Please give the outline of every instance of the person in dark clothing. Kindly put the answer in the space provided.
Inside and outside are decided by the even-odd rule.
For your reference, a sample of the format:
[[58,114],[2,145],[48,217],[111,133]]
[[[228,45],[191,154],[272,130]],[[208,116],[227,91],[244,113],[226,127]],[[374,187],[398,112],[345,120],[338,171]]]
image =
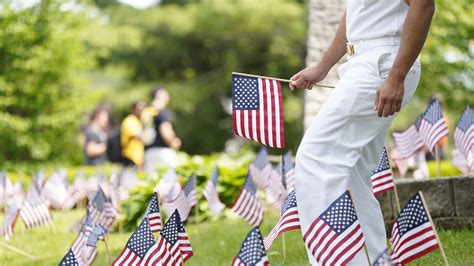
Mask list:
[[94,112],[92,116],[92,120],[90,124],[85,128],[84,133],[85,137],[84,150],[85,164],[90,165],[98,165],[103,164],[107,161],[107,157],[106,153],[107,149],[107,132],[109,125],[109,113],[108,109],[104,106],[98,106]]
[[145,126],[144,137],[146,146],[145,149],[145,169],[149,171],[155,170],[157,166],[162,165],[176,167],[177,155],[176,151],[181,147],[181,141],[175,134],[172,123],[172,112],[166,108],[170,99],[168,92],[162,88],[157,88],[152,91],[152,102],[150,107],[146,110],[142,116],[142,121]]

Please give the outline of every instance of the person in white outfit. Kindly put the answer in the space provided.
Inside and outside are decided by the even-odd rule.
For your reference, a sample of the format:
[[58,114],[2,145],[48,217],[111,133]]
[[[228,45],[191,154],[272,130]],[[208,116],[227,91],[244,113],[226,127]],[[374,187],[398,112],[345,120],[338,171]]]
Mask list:
[[[335,200],[346,190],[350,188],[370,258],[374,259],[386,249],[386,236],[383,218],[379,204],[372,191],[370,172],[375,169],[383,148],[386,134],[394,116],[413,96],[419,81],[421,68],[418,58],[427,36],[435,8],[434,0],[347,0],[346,11],[342,17],[334,40],[318,64],[301,70],[291,78],[290,88],[310,89],[318,82],[324,79],[330,69],[347,53],[347,61],[339,69],[340,79],[335,88],[314,119],[304,135],[297,153],[295,171],[297,200],[303,235],[314,220]],[[354,265],[367,265],[367,259],[362,249],[350,263]],[[308,252],[310,263],[318,266],[316,259]]]

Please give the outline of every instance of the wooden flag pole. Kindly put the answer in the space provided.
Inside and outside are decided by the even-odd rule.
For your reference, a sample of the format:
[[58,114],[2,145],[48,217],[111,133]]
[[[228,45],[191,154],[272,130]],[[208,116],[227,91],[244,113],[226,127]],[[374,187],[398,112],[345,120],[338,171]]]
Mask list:
[[[367,248],[366,244],[364,242],[364,250],[367,258],[368,264],[369,266],[373,266],[372,265],[369,254]],[[352,194],[350,190],[348,190],[350,198],[351,198],[352,205],[355,211],[355,206],[353,200]]]
[[444,264],[447,266],[449,265],[447,257],[443,248],[439,237],[435,226],[430,213],[429,209],[422,192],[420,190],[419,192],[422,203],[425,209],[430,223],[432,227],[435,234],[435,236],[439,245],[440,251],[444,261]]
[[439,146],[437,145],[435,145],[435,157],[437,164],[437,176],[438,178],[441,177],[441,168],[440,161]]
[[35,256],[28,253],[22,250],[8,244],[3,242],[0,242],[0,246],[10,250],[17,253],[34,261],[36,261],[36,257]]
[[[285,233],[283,233],[282,236],[282,249],[284,260],[286,260],[286,246]],[[280,173],[283,179],[284,172],[283,171],[283,155],[280,155]]]
[[108,265],[112,265],[110,254],[110,253],[107,240],[106,241],[106,237],[104,234],[104,242],[106,250],[107,259],[108,263]]
[[[283,82],[288,83],[292,82],[288,79],[284,79],[278,78],[270,77],[258,75],[249,74],[245,73],[236,72],[232,72],[233,75],[238,75],[257,78],[269,79]],[[321,84],[315,84],[315,86],[326,88],[336,88],[333,86],[325,85]]]
[[397,189],[397,185],[395,184],[395,180],[393,181],[394,183],[394,190],[393,190],[395,198],[397,210],[398,212],[399,215],[401,211],[401,210],[399,198]]

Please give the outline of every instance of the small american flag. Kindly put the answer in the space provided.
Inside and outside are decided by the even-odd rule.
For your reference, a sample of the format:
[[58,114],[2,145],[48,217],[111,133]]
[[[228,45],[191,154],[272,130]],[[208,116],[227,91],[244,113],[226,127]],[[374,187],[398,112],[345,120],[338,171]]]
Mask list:
[[[129,239],[125,247],[119,255],[114,261],[112,265],[116,266],[131,265],[139,265],[143,262],[146,255],[148,251],[152,248],[155,243],[154,237],[150,227],[148,223],[147,219],[143,219],[138,227]],[[144,264],[147,265],[152,265],[150,264]]]
[[385,249],[375,260],[372,265],[373,266],[390,266],[395,265],[387,249]]
[[92,224],[102,224],[105,228],[109,229],[112,225],[115,220],[117,213],[109,197],[107,197],[100,186],[89,203],[88,208],[92,222]]
[[[473,164],[472,159],[474,151],[474,115],[472,111],[469,107],[466,107],[463,112],[454,133],[454,140],[456,148],[461,152],[471,165]],[[471,158],[471,160],[468,159]]]
[[282,92],[280,82],[275,80],[250,77],[238,75],[232,75],[232,89],[233,125],[235,134],[240,136],[274,148],[281,148],[285,147],[284,138],[283,109],[282,98]]
[[393,132],[393,136],[395,144],[399,153],[402,158],[408,158],[414,155],[418,151],[424,147],[424,143],[419,134],[414,123],[406,130],[402,132]]
[[98,240],[103,240],[107,231],[102,225],[98,224],[99,225],[95,225],[92,229],[91,232],[86,241],[86,244],[87,246],[96,247],[96,244]]
[[183,265],[183,259],[181,251],[178,231],[181,221],[179,213],[176,209],[166,223],[158,238],[156,242],[148,251],[144,257],[142,264],[147,265]]
[[6,171],[1,171],[0,174],[0,206],[5,208],[6,210],[6,205],[7,207],[9,201],[15,196],[15,191],[14,187],[9,179]]
[[188,217],[193,206],[197,204],[196,175],[191,175],[181,191],[175,200],[169,202],[164,200],[163,205],[165,210],[169,214],[173,210],[177,209],[180,214],[180,219],[183,221],[187,220]]
[[13,202],[8,208],[4,217],[2,229],[2,236],[6,239],[4,240],[9,240],[13,236],[14,228],[18,215],[18,210],[17,206],[15,202]]
[[94,260],[97,254],[97,247],[86,246],[86,242],[88,238],[91,234],[93,228],[92,221],[88,213],[87,212],[84,218],[83,217],[81,228],[77,237],[71,246],[71,249],[77,258],[80,259],[80,263],[84,262],[87,264],[91,264]]
[[262,148],[257,154],[254,160],[250,166],[249,165],[249,170],[252,176],[254,182],[258,188],[263,189],[264,189],[269,185],[271,172],[273,171],[272,167],[269,161],[268,160],[268,153],[266,149]]
[[240,216],[249,223],[254,226],[258,226],[263,219],[263,211],[262,204],[256,192],[256,188],[251,175],[248,173],[243,187],[239,194],[231,206],[231,210]]
[[283,161],[283,168],[282,166],[283,172],[282,176],[283,182],[283,183],[288,192],[294,190],[295,180],[295,173],[294,164],[292,159],[292,155],[290,151],[289,151],[285,154],[284,154],[282,159]]
[[392,257],[395,263],[400,264],[405,264],[418,258],[430,252],[439,248],[435,232],[429,220],[428,215],[423,204],[420,192],[419,192],[410,199],[405,207],[401,211],[392,228],[392,234],[390,240],[392,247]]
[[51,214],[49,209],[45,203],[41,199],[41,194],[39,185],[34,181],[32,181],[24,201],[20,209],[20,217],[24,222],[27,228],[31,228],[51,223]]
[[468,162],[468,161],[460,151],[456,149],[455,148],[452,152],[452,162],[453,166],[454,166],[460,170],[463,174],[467,175],[474,171],[474,164]]
[[58,265],[61,266],[77,266],[82,265],[78,262],[80,262],[80,260],[72,250],[73,249],[69,249],[65,256],[62,259],[59,263]]
[[420,136],[423,140],[425,144],[429,149],[430,151],[434,151],[436,144],[443,138],[449,134],[448,130],[447,125],[443,117],[441,106],[438,100],[434,99],[423,114],[421,120],[417,125],[418,132]]
[[269,265],[268,259],[263,242],[262,236],[260,231],[258,227],[254,227],[249,233],[242,244],[241,248],[239,252],[232,263],[232,266],[238,266],[261,265]]
[[381,157],[378,164],[377,168],[371,173],[371,177],[373,192],[376,195],[378,195],[394,188],[394,182],[388,157],[386,148],[384,147],[382,151]]
[[348,190],[337,199],[318,217],[313,222],[304,234],[304,241],[308,249],[320,265],[344,265],[351,261],[353,258],[365,245],[363,235],[352,200]]
[[181,253],[183,258],[183,262],[185,262],[190,259],[193,255],[193,252],[192,247],[187,234],[185,230],[184,225],[182,221],[180,221],[178,228],[178,239]]
[[292,190],[285,201],[281,209],[281,214],[279,220],[277,224],[271,231],[267,237],[263,240],[265,248],[265,250],[269,250],[274,240],[279,235],[287,231],[300,229],[300,223],[298,213],[295,190]]
[[215,166],[214,171],[213,171],[211,176],[207,183],[205,188],[203,192],[204,197],[207,199],[209,205],[209,209],[215,214],[220,214],[225,207],[225,206],[220,200],[218,195],[217,188],[218,178],[219,174],[219,170],[217,166]]
[[157,192],[153,192],[153,194],[146,211],[146,217],[147,219],[152,232],[154,233],[158,233],[161,229],[161,215],[159,209],[158,195]]
[[271,204],[274,208],[279,209],[280,209],[287,196],[287,193],[285,188],[283,184],[283,181],[279,173],[280,172],[273,168],[269,177],[269,182],[268,186],[264,189],[266,201]]

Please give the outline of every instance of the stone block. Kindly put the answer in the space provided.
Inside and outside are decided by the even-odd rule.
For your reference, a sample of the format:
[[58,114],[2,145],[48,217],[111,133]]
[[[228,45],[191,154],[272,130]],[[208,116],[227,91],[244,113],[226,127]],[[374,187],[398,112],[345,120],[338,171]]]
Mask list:
[[455,208],[456,216],[465,217],[474,217],[474,177],[465,177],[461,178],[457,178],[453,179],[453,189],[455,200]]
[[474,229],[474,217],[442,217],[438,218],[435,218],[434,221],[435,225],[437,228],[441,228],[446,230],[451,229],[466,229],[470,230]]

